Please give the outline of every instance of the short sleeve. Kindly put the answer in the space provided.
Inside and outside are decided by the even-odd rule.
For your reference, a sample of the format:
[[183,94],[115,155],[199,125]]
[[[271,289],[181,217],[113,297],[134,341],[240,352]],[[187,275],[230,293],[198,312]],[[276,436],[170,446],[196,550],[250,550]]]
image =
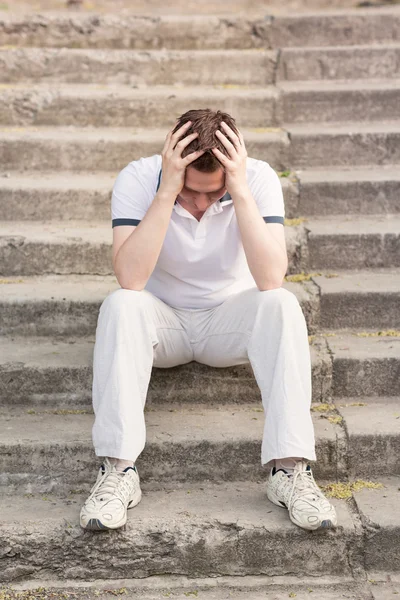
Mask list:
[[111,206],[112,227],[123,225],[138,225],[146,213],[152,201],[152,190],[141,171],[137,161],[134,161],[126,166],[118,175],[115,182],[112,193]]
[[261,167],[251,183],[251,188],[252,194],[259,208],[261,214],[265,222],[270,223],[279,223],[284,224],[285,211],[283,195],[281,183],[279,177],[272,167],[267,163],[263,163]]

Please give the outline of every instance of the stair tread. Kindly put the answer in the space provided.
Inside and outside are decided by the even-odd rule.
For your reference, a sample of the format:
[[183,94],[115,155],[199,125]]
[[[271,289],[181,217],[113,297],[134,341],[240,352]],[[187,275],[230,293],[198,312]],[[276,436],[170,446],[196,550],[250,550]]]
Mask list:
[[[264,483],[243,482],[212,484],[205,483],[200,485],[191,482],[189,486],[175,484],[175,489],[163,491],[146,491],[141,502],[133,510],[128,512],[127,530],[146,526],[155,527],[158,522],[163,523],[163,529],[167,523],[183,521],[190,523],[215,523],[216,527],[239,524],[246,528],[260,527],[273,534],[281,531],[301,533],[288,518],[287,512],[270,502],[266,496]],[[86,499],[87,493],[73,495],[68,503],[66,497],[46,494],[50,501],[44,501],[42,497],[4,496],[0,499],[3,530],[9,525],[30,522],[38,528],[54,527],[54,520],[59,520],[65,525],[65,519],[72,525],[78,525],[81,502]],[[351,511],[346,502],[335,499],[331,500],[337,509],[341,527],[338,534],[351,531],[354,526]],[[385,477],[389,491],[395,486],[396,478]],[[392,518],[396,525],[396,516]]]
[[329,217],[321,216],[317,216],[307,217],[305,224],[306,229],[310,231],[310,235],[355,235],[378,234],[384,234],[389,233],[396,234],[400,234],[400,215],[381,214],[381,215],[354,216],[352,215],[329,215]]

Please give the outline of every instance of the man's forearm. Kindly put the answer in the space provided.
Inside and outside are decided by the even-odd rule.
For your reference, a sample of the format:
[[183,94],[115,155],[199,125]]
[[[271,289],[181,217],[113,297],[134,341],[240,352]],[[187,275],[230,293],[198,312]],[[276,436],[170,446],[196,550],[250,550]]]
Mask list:
[[245,188],[233,195],[235,210],[242,241],[248,265],[258,288],[263,291],[276,288],[281,286],[288,267],[288,261],[286,249],[281,244],[273,235],[264,221],[253,198],[249,189]]
[[168,228],[175,199],[171,194],[159,190],[146,214],[140,223],[125,241],[119,250],[114,260],[114,270],[121,287],[140,291],[144,288],[156,265]]

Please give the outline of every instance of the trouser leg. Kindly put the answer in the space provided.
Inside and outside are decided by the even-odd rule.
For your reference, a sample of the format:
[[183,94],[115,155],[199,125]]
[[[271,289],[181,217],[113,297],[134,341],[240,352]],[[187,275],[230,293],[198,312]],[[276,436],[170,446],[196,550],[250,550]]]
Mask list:
[[144,448],[146,436],[144,413],[147,391],[153,365],[167,367],[192,361],[192,351],[187,335],[171,308],[148,292],[119,289],[109,295],[102,304],[99,312],[93,361],[93,405],[95,416],[92,434],[96,455],[112,457],[135,461]]
[[265,416],[264,430],[261,453],[261,463],[271,467],[274,459],[299,456],[312,460],[316,460],[314,430],[310,412],[311,400],[311,366],[307,327],[302,310],[295,295],[283,288],[260,292],[256,287],[234,296],[215,309],[206,325],[200,327],[194,349],[194,357],[196,361],[219,367],[250,362],[261,393]]

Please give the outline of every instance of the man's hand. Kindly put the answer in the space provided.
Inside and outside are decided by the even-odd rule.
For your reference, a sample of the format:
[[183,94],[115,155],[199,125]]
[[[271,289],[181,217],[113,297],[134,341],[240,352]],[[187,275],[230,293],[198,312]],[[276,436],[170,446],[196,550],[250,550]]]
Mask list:
[[178,141],[181,136],[190,128],[192,122],[189,121],[174,133],[172,129],[168,134],[162,152],[162,178],[160,188],[163,191],[174,197],[178,196],[184,186],[185,176],[185,171],[188,165],[203,154],[204,150],[193,152],[182,158],[182,151],[198,136],[197,132],[193,133]]
[[211,149],[214,154],[225,168],[225,185],[227,190],[231,195],[234,200],[237,194],[248,189],[246,171],[247,152],[242,134],[237,135],[227,124],[222,121],[220,126],[224,129],[225,134],[218,130],[216,132],[217,136],[229,153],[229,157],[225,156],[221,151],[216,148]]

